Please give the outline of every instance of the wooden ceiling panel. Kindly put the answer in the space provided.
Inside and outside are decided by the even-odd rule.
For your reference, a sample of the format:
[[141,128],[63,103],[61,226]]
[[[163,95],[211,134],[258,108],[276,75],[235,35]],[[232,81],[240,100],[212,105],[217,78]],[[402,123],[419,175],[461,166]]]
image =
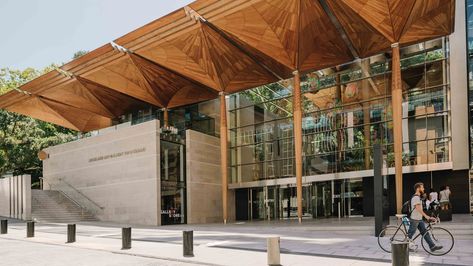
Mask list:
[[46,105],[48,106],[61,116],[63,117],[77,128],[79,131],[86,132],[103,128],[111,126],[112,122],[110,118],[104,117],[85,110],[47,99],[41,98],[40,100]]
[[399,42],[403,44],[408,44],[447,35],[453,32],[454,10],[454,0],[417,0],[411,12],[411,14],[404,28],[402,35]]
[[417,0],[389,0],[391,1],[384,0],[388,2],[390,11],[391,22],[393,29],[393,35],[395,41],[399,41],[403,30],[410,16],[411,11],[414,5]]
[[275,76],[256,62],[237,47],[232,44],[219,33],[204,23],[200,23],[201,25],[202,33],[205,39],[206,49],[210,55],[212,64],[214,68],[223,91],[230,93],[236,90],[242,90],[273,82],[277,80]]
[[248,44],[244,42],[237,37],[227,32],[223,32],[237,44],[237,45],[252,55],[254,59],[262,65],[266,67],[277,76],[281,77],[281,79],[286,79],[292,77],[294,70],[281,63],[268,55]]
[[57,111],[53,109],[48,105],[43,102],[39,97],[32,96],[27,99],[23,101],[17,103],[6,108],[6,110],[27,116],[47,122],[62,126],[71,129],[75,130],[80,131],[80,129],[58,113]]
[[5,93],[0,96],[0,108],[5,109],[9,106],[24,99],[29,97],[28,95],[18,92],[20,91],[15,90],[11,90]]
[[[349,61],[353,59],[349,49],[319,3],[312,0],[282,0],[278,1],[273,0],[269,1],[253,1],[253,4],[226,16],[212,21],[211,22],[237,40],[259,51],[259,53],[268,56],[289,68],[293,71],[297,69],[302,71],[315,70]],[[273,66],[263,61],[268,67]]]
[[[257,2],[242,10],[237,11],[224,17],[209,21],[232,36],[236,37],[243,42],[269,56],[280,63],[291,69],[295,67],[295,47],[294,42],[296,38],[296,28],[297,24],[295,20],[297,9],[297,1],[287,1],[290,7],[292,6],[292,13],[282,10],[276,7],[271,4],[273,1],[256,1]],[[274,1],[279,3],[285,1]]]
[[206,45],[199,26],[196,23],[192,28],[192,30],[187,32],[187,33],[172,39],[167,39],[154,46],[146,47],[135,52],[159,64],[176,71],[183,75],[187,76],[207,86],[216,90],[222,90],[221,86],[218,81],[217,74],[212,66],[210,55],[206,49]]
[[344,29],[359,56],[363,58],[385,51],[389,50],[392,43],[382,34],[362,18],[352,9],[342,1],[336,0],[326,0],[330,8]]
[[112,118],[116,116],[105,106],[101,102],[98,98],[79,82],[75,79],[71,78],[70,81],[59,86],[43,91],[40,95],[46,98],[50,99],[70,105],[78,108],[82,108],[91,112],[107,117]]
[[77,130],[86,131],[110,125],[111,118],[150,106],[177,107],[210,99],[216,98],[218,90],[232,93],[290,77],[293,71],[309,72],[349,62],[353,59],[352,53],[363,58],[390,50],[391,44],[398,42],[403,46],[448,35],[453,31],[455,7],[455,0],[197,0],[189,5],[150,23],[114,41],[129,50],[108,43],[63,66],[57,71],[51,71],[20,87],[20,92],[10,92],[0,97],[0,107],[9,110]]
[[178,91],[169,99],[167,107],[172,108],[192,104],[197,103],[208,100],[214,99],[219,96],[216,93],[209,90],[204,90],[191,86],[183,87]]
[[130,58],[125,55],[119,59],[114,61],[92,72],[81,76],[85,78],[117,91],[131,96],[154,105],[162,107],[164,105],[159,100],[152,88],[149,85],[140,72],[133,63]]
[[392,43],[396,42],[395,40],[392,23],[391,22],[391,14],[389,6],[390,6],[389,2],[397,2],[390,0],[340,0],[344,3],[345,7],[352,9],[358,16],[369,24],[375,29],[379,32],[387,39]]
[[87,79],[80,77],[76,77],[77,81],[81,83],[85,87],[98,99],[100,100],[101,104],[113,113],[116,118],[124,114],[137,110],[145,109],[150,107],[150,104],[114,90]]
[[[162,66],[188,77],[193,80],[217,91],[223,91],[232,90],[240,85],[239,89],[244,89],[274,81],[274,76],[255,62],[251,58],[229,42],[222,36],[204,23],[197,22],[192,30],[183,35],[168,39],[156,46],[148,47],[138,51],[137,53]],[[237,83],[235,77],[239,79]]]
[[354,59],[348,47],[340,35],[337,29],[332,23],[319,3],[312,0],[301,0],[300,23],[299,43],[298,54],[298,70],[304,72],[318,70],[350,61]]
[[[129,54],[130,58],[141,71],[143,75],[148,81],[149,83],[159,94],[160,99],[162,99],[164,106],[169,107],[169,104],[172,98],[182,90],[187,91],[192,91],[196,93],[200,93],[203,95],[210,95],[215,98],[217,96],[217,92],[203,85],[186,78],[160,66],[147,59],[135,54]],[[185,105],[201,100],[194,100],[186,98],[179,101]],[[197,99],[200,96],[194,95]]]

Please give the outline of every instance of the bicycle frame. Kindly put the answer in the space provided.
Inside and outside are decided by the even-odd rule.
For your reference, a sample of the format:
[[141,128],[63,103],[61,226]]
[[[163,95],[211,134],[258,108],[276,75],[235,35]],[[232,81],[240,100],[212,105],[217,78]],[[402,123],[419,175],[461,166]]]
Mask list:
[[[400,230],[404,229],[404,232],[407,236],[408,234],[408,229],[405,223],[401,221],[397,229],[390,240],[392,241],[396,235],[399,231]],[[426,226],[426,231],[429,232],[430,232],[432,228],[432,224],[429,222],[427,222],[428,224],[427,228]],[[421,234],[420,232],[411,240],[414,241],[420,236],[421,236]],[[417,232],[417,229],[416,230]]]

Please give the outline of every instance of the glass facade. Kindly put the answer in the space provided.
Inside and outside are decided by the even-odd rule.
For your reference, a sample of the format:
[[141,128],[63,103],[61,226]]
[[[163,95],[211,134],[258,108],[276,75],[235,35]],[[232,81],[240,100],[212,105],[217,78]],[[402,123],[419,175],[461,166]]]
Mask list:
[[[360,177],[355,179],[332,180],[317,182],[310,184],[303,184],[302,203],[303,218],[349,217],[363,216],[363,200],[364,196],[363,189],[363,182]],[[259,220],[264,219],[268,220],[279,219],[297,219],[297,202],[296,189],[295,185],[282,185],[278,186],[272,186],[258,187],[247,189],[242,189],[244,193],[248,193],[248,208],[241,208],[243,211],[248,210],[248,214],[242,215],[253,220]]]
[[[314,176],[372,169],[373,144],[380,144],[384,146],[387,167],[394,167],[392,122],[390,53],[386,53],[335,67],[302,75],[303,109],[303,176]],[[237,184],[275,179],[295,176],[292,110],[292,89],[293,81],[289,79],[235,94],[229,96],[229,123],[231,172],[230,183]],[[441,38],[435,40],[416,44],[401,49],[401,63],[403,94],[403,165],[408,166],[450,162],[450,98],[448,38]],[[308,183],[303,184],[302,205],[303,218],[333,217],[348,217],[364,215],[365,189],[371,190],[369,181],[362,178],[351,178]],[[237,213],[250,219],[284,219],[297,218],[297,201],[295,184],[262,186],[255,182],[256,187],[238,190],[237,194],[243,199],[249,199],[247,208],[239,203]]]
[[161,140],[160,145],[160,153],[161,159],[160,163],[161,175],[161,225],[176,224],[181,224],[186,222],[186,209],[185,199],[186,192],[185,169],[185,149],[184,144]]
[[[178,108],[170,109],[168,111],[168,115],[169,125],[178,128],[178,135],[181,139],[185,139],[185,130],[190,129],[214,136],[216,135],[216,123],[217,123],[215,110],[219,109],[214,107],[219,102],[214,100]],[[164,124],[163,110],[155,107],[151,107],[144,110],[139,110],[133,113],[123,116],[119,122],[121,123],[126,122],[131,122],[132,125],[137,124],[156,119],[159,119],[162,127]]]
[[[390,54],[382,54],[333,68],[306,74],[301,77],[303,96],[303,175],[307,176],[372,169],[372,144],[379,143],[385,146],[387,163],[390,167],[394,166],[392,125]],[[229,104],[231,176],[230,183],[240,183],[278,178],[291,177],[295,176],[293,137],[292,106],[292,80],[290,79],[231,95]],[[417,44],[401,49],[402,80],[403,88],[403,165],[429,164],[450,161],[449,102],[448,51],[448,38],[443,38]]]

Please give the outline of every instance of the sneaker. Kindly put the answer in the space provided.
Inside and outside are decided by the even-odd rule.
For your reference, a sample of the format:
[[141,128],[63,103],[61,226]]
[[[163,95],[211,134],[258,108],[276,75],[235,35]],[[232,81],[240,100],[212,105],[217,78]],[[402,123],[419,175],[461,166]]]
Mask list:
[[416,251],[417,247],[417,246],[411,239],[409,242],[409,251],[413,252]]
[[433,252],[439,250],[443,248],[443,246],[439,245],[435,245],[434,247],[430,248],[431,252]]

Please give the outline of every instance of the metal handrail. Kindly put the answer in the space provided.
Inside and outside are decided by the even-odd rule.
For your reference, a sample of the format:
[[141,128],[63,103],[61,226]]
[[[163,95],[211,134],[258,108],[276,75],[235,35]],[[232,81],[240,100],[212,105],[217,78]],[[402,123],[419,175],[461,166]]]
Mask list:
[[81,209],[81,215],[83,218],[84,214],[84,210],[88,211],[87,210],[87,208],[86,208],[79,203],[75,200],[66,194],[64,191],[60,190],[55,190],[61,193],[63,197],[64,196],[66,198],[74,204]]
[[105,208],[99,205],[95,202],[85,195],[80,191],[61,178],[58,178],[59,181],[65,184],[79,194],[88,201],[97,207],[102,210]]

